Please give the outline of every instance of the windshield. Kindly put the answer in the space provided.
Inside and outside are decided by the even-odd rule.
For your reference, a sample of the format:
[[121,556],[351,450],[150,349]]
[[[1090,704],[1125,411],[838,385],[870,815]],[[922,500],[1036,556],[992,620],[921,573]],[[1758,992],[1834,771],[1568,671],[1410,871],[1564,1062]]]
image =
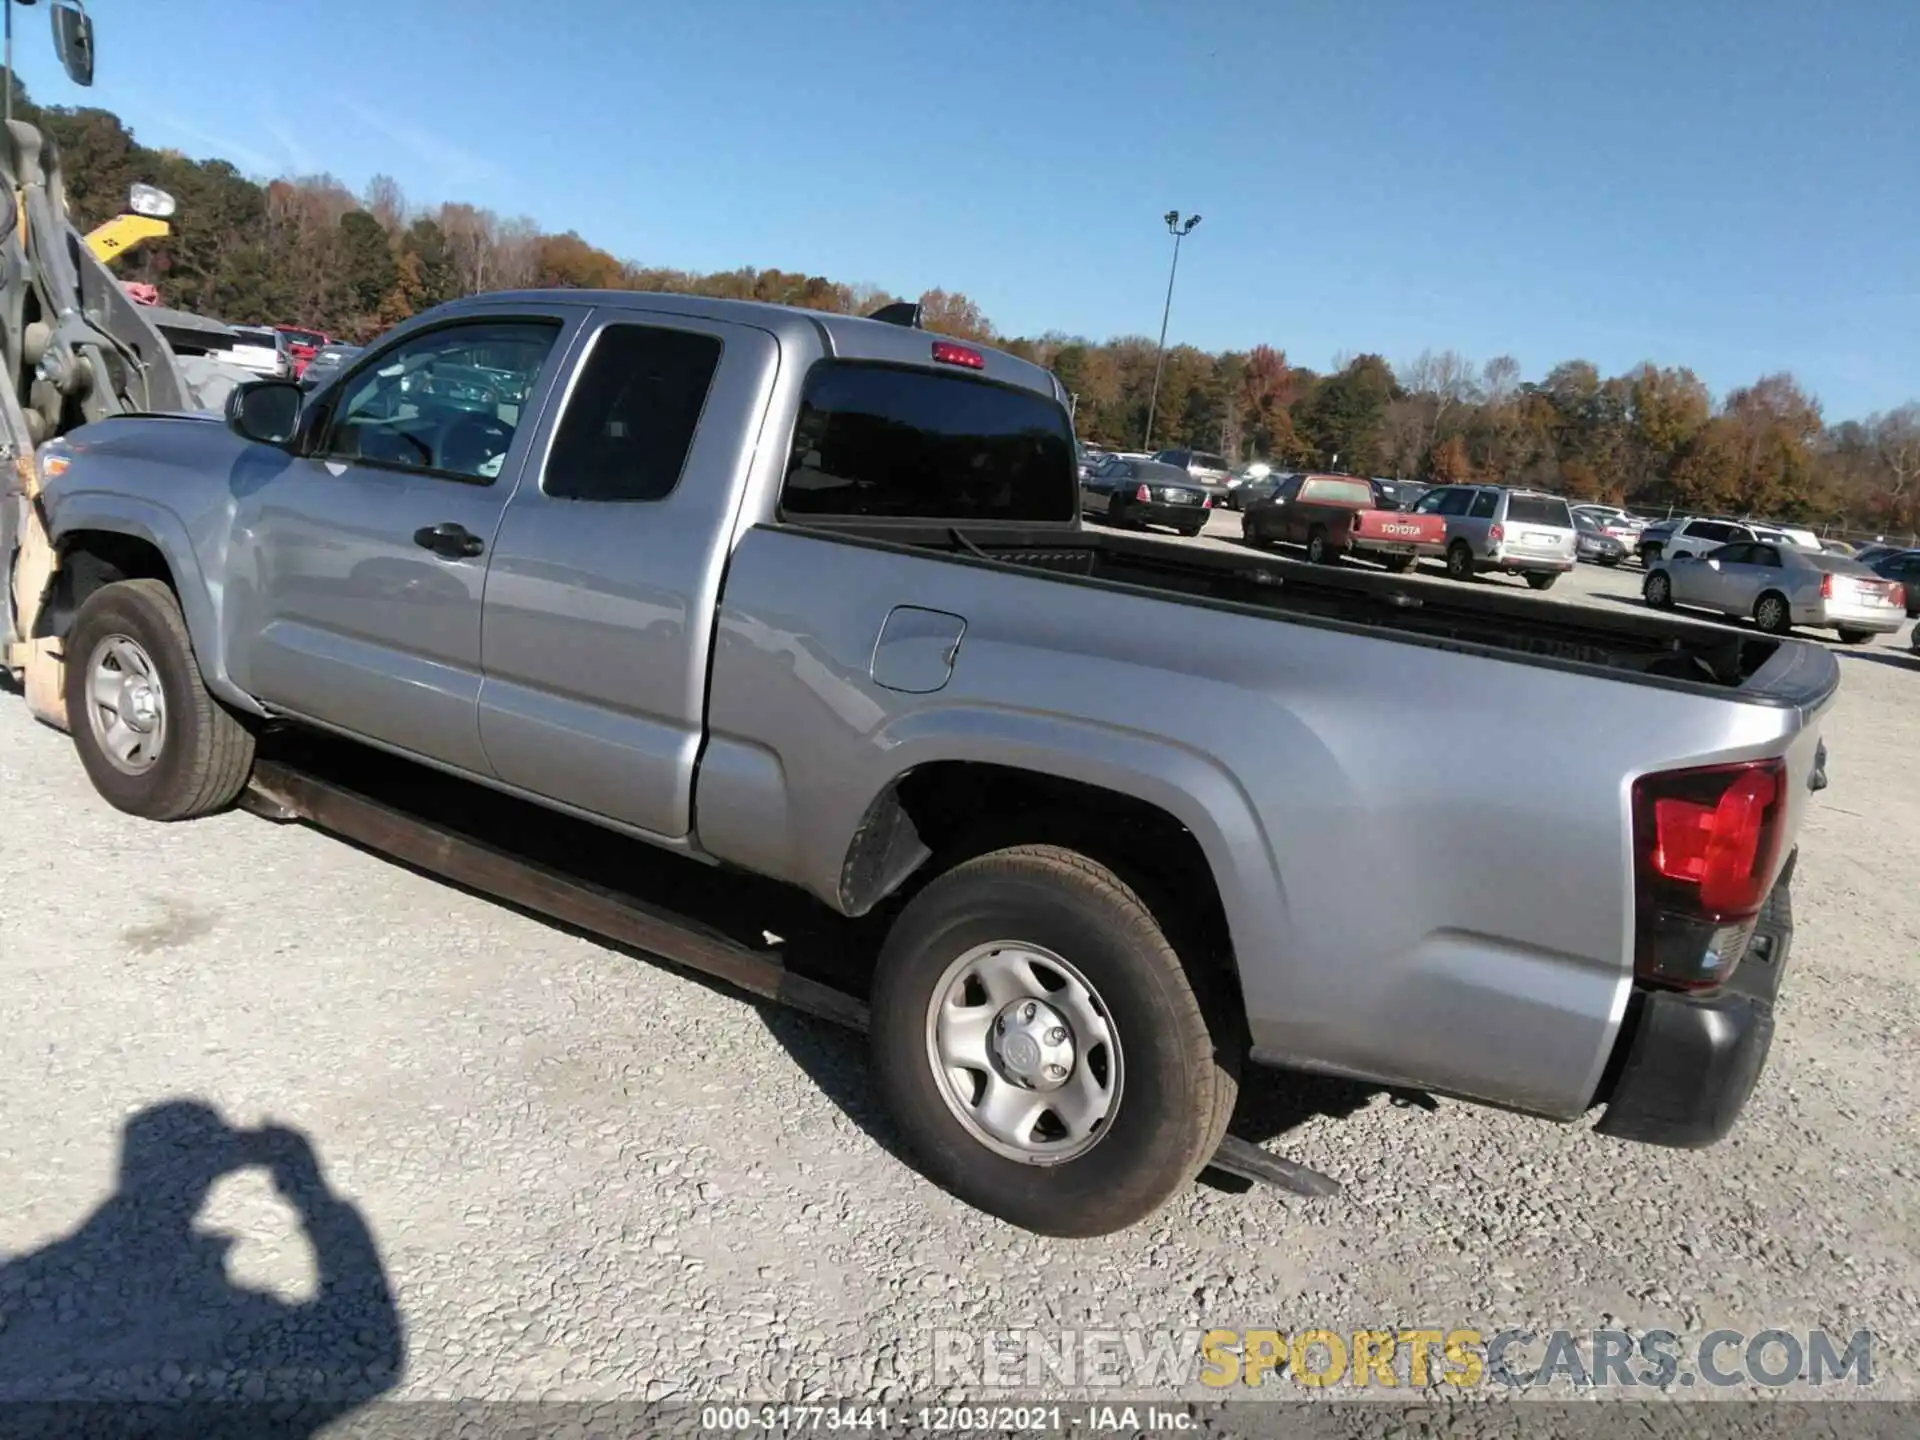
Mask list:
[[967,376],[882,364],[830,361],[817,365],[807,380],[780,505],[786,515],[884,518],[1066,522],[1076,517],[1077,471],[1067,413],[1057,402],[1038,393]]

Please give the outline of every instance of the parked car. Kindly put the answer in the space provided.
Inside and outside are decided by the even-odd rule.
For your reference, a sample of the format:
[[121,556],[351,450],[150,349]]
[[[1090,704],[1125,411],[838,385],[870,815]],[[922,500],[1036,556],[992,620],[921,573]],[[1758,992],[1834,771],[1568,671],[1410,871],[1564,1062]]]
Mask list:
[[1578,559],[1610,567],[1620,565],[1630,553],[1625,542],[1607,529],[1600,518],[1583,509],[1576,509],[1572,513],[1577,532],[1576,551]]
[[1267,483],[1274,472],[1272,467],[1267,461],[1251,462],[1228,478],[1228,494],[1224,503],[1227,508],[1238,510],[1243,507],[1244,499],[1252,486],[1251,493],[1264,493],[1272,487]]
[[1856,547],[1850,543],[1839,539],[1829,537],[1823,539],[1821,547],[1825,552],[1852,558],[1859,558]]
[[1409,510],[1416,501],[1431,488],[1416,482],[1370,477],[1370,482],[1375,493],[1375,507],[1386,510]]
[[[1659,560],[1684,554],[1698,556],[1727,544],[1768,538],[1747,522],[1714,517],[1686,517],[1661,525],[1648,527],[1639,537],[1637,548],[1641,560],[1650,565]],[[1784,535],[1774,531],[1773,539],[1784,540]]]
[[1758,532],[1763,530],[1784,536],[1788,542],[1799,548],[1819,553],[1825,548],[1820,536],[1815,532],[1802,526],[1764,519],[1752,519],[1746,522]]
[[1203,485],[1214,504],[1225,504],[1231,493],[1232,466],[1226,458],[1217,454],[1184,449],[1167,449],[1156,453],[1151,457],[1157,462],[1176,466],[1187,471],[1190,478]]
[[1794,625],[1835,630],[1841,643],[1854,644],[1897,630],[1906,618],[1906,601],[1902,585],[1882,578],[1855,560],[1803,550],[1789,542],[1741,542],[1715,548],[1701,557],[1685,551],[1653,563],[1643,584],[1643,599],[1653,608],[1668,609],[1677,606],[1711,610],[1726,616],[1749,617],[1767,634],[1786,635]]
[[319,348],[298,379],[304,388],[312,390],[339,374],[361,351],[361,347],[338,343],[328,343]]
[[1081,481],[1081,513],[1097,516],[1122,528],[1156,525],[1172,528],[1189,537],[1198,535],[1204,528],[1213,502],[1205,487],[1192,480],[1187,471],[1151,460],[1114,460]]
[[220,353],[218,358],[266,377],[289,379],[294,378],[295,368],[290,340],[283,332],[264,326],[237,325],[230,327],[237,338],[228,350]]
[[1229,507],[1243,511],[1258,501],[1268,499],[1288,480],[1298,478],[1303,472],[1273,470],[1258,480],[1246,480],[1234,490],[1229,499]]
[[1879,542],[1874,542],[1861,545],[1853,549],[1851,558],[1870,565],[1876,560],[1891,554],[1901,553],[1906,547]]
[[321,348],[331,343],[332,337],[321,331],[285,324],[273,327],[287,337],[294,367],[294,378],[299,379]]
[[1648,520],[1621,507],[1589,502],[1571,506],[1575,514],[1586,513],[1598,520],[1606,532],[1624,540],[1629,535],[1636,535],[1648,526]]
[[1447,531],[1442,520],[1380,509],[1375,502],[1372,484],[1364,477],[1333,474],[1307,474],[1286,478],[1270,497],[1250,503],[1242,515],[1242,540],[1257,546],[1281,540],[1305,546],[1308,562],[1331,565],[1346,555],[1377,560],[1393,573],[1409,570],[1422,554],[1438,556],[1444,553]]
[[1872,571],[1883,578],[1903,584],[1905,609],[1908,617],[1920,617],[1920,549],[1890,552],[1865,562]]
[[1577,531],[1566,500],[1556,495],[1496,486],[1450,485],[1433,489],[1414,503],[1412,514],[1442,516],[1448,530],[1445,553],[1448,576],[1461,581],[1489,571],[1520,574],[1532,589],[1546,591],[1577,564]]
[[[237,389],[225,417],[119,416],[42,445],[32,522],[58,563],[41,632],[62,645],[71,743],[96,791],[124,814],[176,822],[228,808],[250,782],[258,727],[323,729],[684,855],[788,886],[827,916],[868,917],[885,939],[845,1000],[868,1027],[874,1089],[926,1174],[973,1206],[1047,1235],[1105,1234],[1155,1213],[1219,1152],[1243,1061],[1443,1093],[1573,1123],[1604,1106],[1597,1129],[1616,1139],[1699,1147],[1727,1134],[1763,1070],[1791,931],[1789,879],[1840,668],[1827,649],[1650,614],[1463,592],[1423,607],[1390,578],[1084,528],[1064,387],[1042,367],[902,324],[687,295],[542,289],[486,294],[432,308],[389,331],[321,392],[263,379]],[[778,976],[780,953],[650,910],[647,948],[716,974]],[[423,371],[505,370],[525,397],[482,413],[403,381]],[[1495,805],[1486,764],[1437,764],[1432,738],[1453,735],[1498,764]],[[391,842],[396,808],[337,805]],[[454,874],[473,845],[417,849]],[[751,1124],[764,1099],[743,1087],[728,1123]],[[743,912],[768,890],[741,882]]]

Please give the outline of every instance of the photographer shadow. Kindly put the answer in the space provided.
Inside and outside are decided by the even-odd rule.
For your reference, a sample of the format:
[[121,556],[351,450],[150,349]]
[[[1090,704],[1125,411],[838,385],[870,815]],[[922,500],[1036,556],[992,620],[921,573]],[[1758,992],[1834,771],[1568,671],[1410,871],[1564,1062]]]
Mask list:
[[[207,1104],[182,1100],[149,1107],[125,1123],[116,1191],[76,1231],[40,1250],[0,1263],[0,1434],[118,1433],[163,1436],[253,1435],[306,1436],[394,1387],[406,1361],[403,1325],[375,1241],[355,1205],[330,1191],[307,1136],[286,1128],[236,1129]],[[227,1269],[232,1238],[195,1227],[195,1220],[217,1181],[253,1167],[263,1169],[299,1219],[316,1261],[317,1281],[311,1299],[294,1301],[234,1283]]]

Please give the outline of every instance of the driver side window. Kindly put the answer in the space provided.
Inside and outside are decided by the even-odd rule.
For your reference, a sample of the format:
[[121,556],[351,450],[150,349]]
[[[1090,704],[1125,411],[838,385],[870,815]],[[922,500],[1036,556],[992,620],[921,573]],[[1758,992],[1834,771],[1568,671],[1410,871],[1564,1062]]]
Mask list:
[[486,485],[499,475],[531,394],[561,328],[557,320],[488,320],[454,325],[417,335],[384,352],[342,384],[340,398],[317,458],[426,473]]

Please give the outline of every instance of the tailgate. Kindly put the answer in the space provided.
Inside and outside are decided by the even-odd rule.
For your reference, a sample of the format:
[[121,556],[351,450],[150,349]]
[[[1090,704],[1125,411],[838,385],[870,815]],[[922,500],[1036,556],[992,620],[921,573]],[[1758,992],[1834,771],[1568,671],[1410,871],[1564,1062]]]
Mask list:
[[1435,515],[1417,515],[1406,512],[1374,510],[1356,511],[1353,516],[1351,534],[1355,539],[1386,544],[1443,546],[1447,535],[1445,518]]

